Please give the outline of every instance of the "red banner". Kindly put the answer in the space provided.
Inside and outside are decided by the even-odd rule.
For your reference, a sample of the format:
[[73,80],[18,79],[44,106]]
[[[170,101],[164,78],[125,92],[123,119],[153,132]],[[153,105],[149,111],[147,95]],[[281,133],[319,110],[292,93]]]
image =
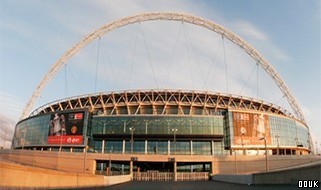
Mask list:
[[83,136],[79,135],[68,135],[64,136],[48,136],[48,144],[60,144],[67,145],[65,144],[79,145],[83,144]]
[[251,113],[233,112],[233,116],[234,138],[234,145],[264,145],[264,141],[259,139],[264,137],[266,138],[266,142],[268,145],[271,144],[270,126],[269,121],[268,115],[262,114]]

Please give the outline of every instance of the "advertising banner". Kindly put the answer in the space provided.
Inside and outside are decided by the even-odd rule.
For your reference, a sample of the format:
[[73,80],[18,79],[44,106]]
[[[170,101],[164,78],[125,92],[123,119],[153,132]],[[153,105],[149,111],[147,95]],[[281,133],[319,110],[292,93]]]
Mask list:
[[79,111],[79,112],[57,113],[52,114],[51,117],[49,124],[48,140],[48,144],[52,144],[73,145],[79,145],[83,144],[83,131],[85,115],[85,111]]
[[234,145],[241,145],[239,146],[246,145],[264,145],[264,140],[259,140],[265,137],[267,145],[271,144],[271,139],[270,130],[269,119],[268,115],[262,114],[247,113],[239,112],[233,112],[233,124],[234,130],[233,128],[234,136]]

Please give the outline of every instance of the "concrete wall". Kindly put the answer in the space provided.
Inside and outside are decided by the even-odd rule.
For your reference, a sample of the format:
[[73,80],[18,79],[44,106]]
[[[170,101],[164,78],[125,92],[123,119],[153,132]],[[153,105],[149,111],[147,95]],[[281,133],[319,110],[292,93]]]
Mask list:
[[[84,173],[95,174],[96,165],[96,160],[110,160],[127,161],[129,162],[131,157],[137,157],[139,162],[146,162],[150,161],[157,162],[168,162],[168,158],[172,158],[174,155],[152,155],[136,154],[132,155],[128,154],[117,154],[89,153],[86,154],[82,153],[58,152],[22,150],[0,150],[0,159],[8,160],[29,165],[61,171],[70,171],[78,173]],[[220,156],[215,156],[207,155],[209,156],[191,155],[175,155],[176,162],[205,162],[210,163],[213,165],[211,174],[226,174],[230,175],[241,174],[247,174],[265,172],[265,155],[242,156],[238,155],[237,157],[228,155]],[[292,167],[317,161],[321,159],[321,156],[307,155],[274,155],[268,157],[270,171]]]
[[314,163],[308,164],[294,168],[286,169],[270,172],[258,173],[247,175],[223,175],[219,174],[212,176],[212,180],[219,181],[242,184],[297,184],[299,179],[300,180],[317,180],[321,183],[321,162],[316,162]]
[[251,174],[247,175],[216,175],[212,176],[212,180],[217,181],[222,181],[231,183],[246,184],[252,184],[253,182],[253,178]]
[[88,154],[81,153],[59,152],[41,151],[19,150],[2,150],[0,153],[0,159],[7,160],[28,165],[40,167],[55,170],[65,171],[79,173],[87,173],[94,174],[95,170],[95,163],[93,159],[87,156]]
[[8,162],[0,161],[0,188],[69,188],[81,187],[106,186],[126,182],[131,180],[132,175],[116,176],[111,176],[111,177],[95,175],[56,171],[45,169],[33,167],[25,166]]
[[[264,155],[252,156],[242,156],[244,155],[235,157],[236,156],[218,156],[214,161],[214,169],[213,174],[227,174],[231,175],[240,174],[246,174],[257,173],[266,171],[266,163]],[[312,163],[316,161],[321,160],[321,156],[307,155],[274,155],[268,157],[268,163],[270,171],[289,168],[304,164]]]
[[317,180],[321,183],[321,162],[319,163],[314,165],[301,167],[297,168],[289,169],[282,171],[283,170],[273,172],[263,173],[253,174],[253,184],[297,184],[299,179],[300,180]]

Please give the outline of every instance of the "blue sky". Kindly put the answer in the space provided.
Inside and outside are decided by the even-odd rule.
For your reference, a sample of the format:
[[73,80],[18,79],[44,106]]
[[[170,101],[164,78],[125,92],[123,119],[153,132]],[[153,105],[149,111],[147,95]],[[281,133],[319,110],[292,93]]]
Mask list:
[[[103,25],[116,19],[130,15],[150,11],[170,11],[183,12],[199,16],[218,23],[231,30],[246,40],[268,60],[282,76],[303,109],[307,122],[316,140],[321,144],[320,110],[321,104],[320,51],[320,0],[290,0],[248,0],[236,1],[232,0],[220,1],[148,1],[138,0],[130,1],[120,0],[98,1],[78,1],[72,0],[62,1],[42,1],[38,0],[22,1],[1,0],[0,4],[1,8],[0,17],[0,101],[1,130],[6,130],[8,140],[25,104],[39,82],[45,74],[60,56],[86,35]],[[105,50],[114,55],[123,55],[124,47],[134,45],[130,42],[135,37],[126,39],[128,31],[140,31],[139,26],[129,26],[106,35],[106,41],[104,45]],[[64,92],[59,84],[64,82],[64,74],[62,70],[44,92],[36,107],[59,98],[76,94],[81,92]],[[186,25],[186,30],[191,39],[210,41],[211,35],[205,32],[200,34],[197,29]],[[71,70],[77,71],[76,75],[95,67],[87,64],[77,64],[80,66],[70,66]],[[155,41],[159,40],[157,36],[163,35],[165,31],[157,35],[159,25],[153,30],[153,26],[143,24],[144,30],[156,32]],[[83,51],[96,55],[97,41],[90,45]],[[116,82],[110,83],[107,90],[100,82],[99,91],[117,90]],[[75,57],[71,62],[74,63],[80,60],[94,60],[84,53]],[[154,45],[164,49],[164,47],[150,41],[152,34],[146,33],[150,47]],[[178,37],[173,37],[173,45],[175,40],[184,44],[184,34]],[[66,69],[69,74],[68,85],[72,86],[72,72]],[[205,50],[193,42],[197,53]],[[171,25],[174,31],[180,31],[180,25]],[[122,89],[128,87],[135,88],[132,83],[122,85]],[[156,59],[159,55],[151,51],[152,59]],[[145,52],[132,52],[127,55],[138,55]],[[146,76],[142,75],[136,82],[143,81]],[[152,88],[152,84],[142,82],[142,84]],[[173,55],[173,60],[179,60],[178,55]],[[93,89],[86,89],[84,93],[90,93]],[[201,58],[191,57],[191,62]],[[60,93],[60,96],[53,96],[54,92]],[[230,87],[238,87],[237,82]],[[192,50],[194,45],[186,46]],[[277,100],[266,98],[275,103]],[[104,80],[103,76],[99,76],[99,80]],[[180,83],[176,84],[175,88],[180,87]],[[141,48],[145,47],[140,40]],[[144,72],[143,68],[142,71],[134,70],[136,72]],[[131,62],[138,61],[138,57]],[[144,37],[138,35],[137,39]],[[232,47],[230,52],[235,52]]]

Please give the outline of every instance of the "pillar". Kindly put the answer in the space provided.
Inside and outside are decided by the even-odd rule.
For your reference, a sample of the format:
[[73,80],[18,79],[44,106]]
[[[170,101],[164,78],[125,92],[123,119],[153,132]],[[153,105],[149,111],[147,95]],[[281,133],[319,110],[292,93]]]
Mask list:
[[212,153],[213,157],[215,155],[214,150],[214,141],[211,141]]
[[147,151],[148,147],[148,144],[146,143],[148,143],[146,139],[145,141],[145,154],[146,156],[148,149]]
[[102,148],[101,152],[104,153],[105,145],[105,140],[102,140]]
[[130,174],[133,174],[133,161],[131,159],[130,164]]
[[175,159],[174,164],[174,175],[173,178],[174,176],[174,181],[177,181],[177,163]]
[[121,145],[123,145],[122,150],[122,154],[125,154],[125,140],[123,140],[123,144]]
[[214,174],[215,173],[215,169],[214,166],[215,162],[213,160],[211,163],[211,174]]

